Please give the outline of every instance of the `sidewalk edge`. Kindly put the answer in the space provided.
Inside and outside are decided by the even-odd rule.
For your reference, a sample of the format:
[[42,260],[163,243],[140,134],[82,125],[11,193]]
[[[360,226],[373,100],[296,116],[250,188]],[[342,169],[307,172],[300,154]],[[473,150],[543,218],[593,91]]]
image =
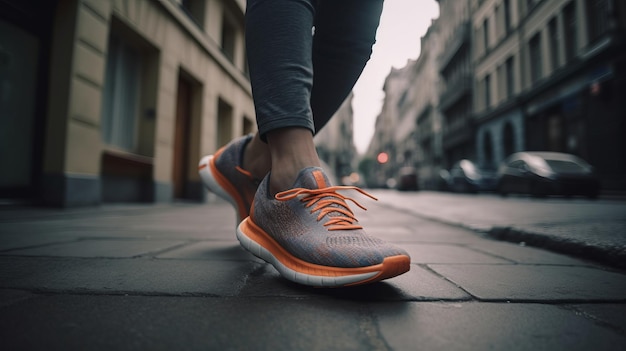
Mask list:
[[560,238],[543,233],[526,231],[514,227],[482,226],[472,225],[435,216],[424,214],[404,207],[396,206],[392,203],[382,202],[381,205],[385,206],[414,215],[423,219],[458,227],[471,231],[478,235],[497,240],[515,243],[524,242],[526,245],[554,252],[568,255],[576,258],[589,260],[613,268],[622,269],[626,268],[626,248],[621,249],[613,248],[607,248],[591,245],[587,243]]
[[523,242],[527,245],[569,255],[582,259],[586,259],[612,267],[621,269],[626,268],[626,249],[612,248],[608,248],[591,245],[587,243],[558,237],[543,233],[526,231],[513,227],[493,227],[484,234],[490,237],[499,240],[518,243]]

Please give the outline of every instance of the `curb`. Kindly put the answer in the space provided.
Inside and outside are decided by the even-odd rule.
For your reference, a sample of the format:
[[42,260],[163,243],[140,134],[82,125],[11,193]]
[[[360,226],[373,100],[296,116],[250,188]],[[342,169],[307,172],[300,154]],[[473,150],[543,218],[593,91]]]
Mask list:
[[527,245],[573,256],[579,258],[591,260],[609,266],[622,269],[626,267],[626,247],[603,247],[591,245],[580,241],[564,239],[564,238],[542,233],[530,232],[511,227],[494,227],[489,230],[482,233],[494,239],[511,242],[523,242]]
[[497,240],[515,243],[519,243],[523,242],[526,245],[587,260],[613,268],[622,269],[626,269],[626,247],[604,247],[591,245],[587,243],[563,238],[544,233],[531,232],[512,227],[486,227],[468,224],[421,213],[389,203],[381,202],[382,205],[388,207],[416,216],[423,219],[468,230],[482,236]]

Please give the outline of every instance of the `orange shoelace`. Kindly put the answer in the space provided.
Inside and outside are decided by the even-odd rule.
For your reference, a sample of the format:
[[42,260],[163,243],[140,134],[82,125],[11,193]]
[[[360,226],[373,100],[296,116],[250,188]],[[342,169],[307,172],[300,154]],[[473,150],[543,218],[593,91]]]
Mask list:
[[328,230],[339,230],[362,229],[362,226],[358,225],[354,214],[345,201],[349,200],[362,209],[366,211],[366,208],[353,199],[345,196],[337,192],[339,190],[355,190],[372,199],[377,200],[374,196],[357,187],[351,186],[333,186],[325,188],[317,189],[296,188],[277,193],[275,198],[280,201],[287,201],[295,198],[300,197],[300,201],[304,202],[306,208],[314,206],[310,211],[312,213],[320,211],[317,218],[318,221],[322,220],[326,215],[335,212],[339,214],[332,217],[323,225],[328,227]]

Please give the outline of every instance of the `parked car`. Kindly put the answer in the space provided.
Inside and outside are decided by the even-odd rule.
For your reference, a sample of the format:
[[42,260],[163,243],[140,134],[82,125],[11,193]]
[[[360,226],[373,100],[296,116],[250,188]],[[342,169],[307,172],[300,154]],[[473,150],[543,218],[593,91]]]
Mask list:
[[498,180],[496,171],[478,167],[475,163],[467,159],[463,159],[455,163],[451,168],[447,177],[448,189],[453,192],[474,193],[484,191],[495,191],[497,187],[497,180]]
[[600,183],[591,166],[587,162],[576,156],[569,154],[553,152],[520,152],[510,155],[500,166],[498,172],[498,192],[504,196],[510,193],[530,194],[537,197],[541,197],[549,195],[563,195],[567,196],[580,195],[595,199],[600,193]]
[[398,173],[397,189],[403,191],[415,191],[419,190],[417,170],[412,167],[401,167]]
[[449,186],[449,171],[445,169],[441,169],[438,174],[438,177],[436,177],[436,190],[441,191],[450,191]]

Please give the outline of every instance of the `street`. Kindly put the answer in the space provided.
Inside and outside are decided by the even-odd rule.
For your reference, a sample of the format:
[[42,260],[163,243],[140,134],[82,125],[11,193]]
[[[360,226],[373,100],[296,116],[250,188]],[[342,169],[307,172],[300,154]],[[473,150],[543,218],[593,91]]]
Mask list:
[[[334,289],[308,288],[283,280],[273,268],[241,249],[234,236],[235,212],[225,203],[215,199],[208,204],[112,205],[91,208],[69,209],[3,208],[0,212],[0,336],[6,349],[89,350],[446,350],[615,350],[626,344],[626,271],[574,256],[497,240],[468,227],[485,228],[491,224],[533,226],[551,220],[572,228],[598,213],[606,224],[610,219],[623,220],[623,203],[611,201],[577,201],[517,199],[421,192],[411,193],[377,190],[378,202],[356,199],[369,209],[355,213],[370,233],[405,247],[412,257],[411,271],[399,277],[368,286]],[[467,224],[449,225],[444,223],[469,220]]]

